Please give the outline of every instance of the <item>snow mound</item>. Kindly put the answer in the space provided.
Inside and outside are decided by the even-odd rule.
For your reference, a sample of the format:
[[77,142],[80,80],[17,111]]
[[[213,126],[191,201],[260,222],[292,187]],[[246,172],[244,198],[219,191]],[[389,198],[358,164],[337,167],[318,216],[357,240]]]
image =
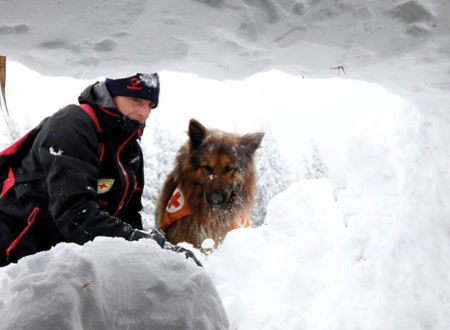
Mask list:
[[[341,209],[335,200],[331,182],[325,178],[317,180],[303,180],[293,183],[288,189],[274,197],[269,204],[265,225],[255,228],[244,228],[231,231],[227,236],[223,244],[203,261],[206,268],[215,282],[230,320],[231,329],[328,329],[317,325],[318,314],[324,312],[323,306],[330,297],[326,295],[334,286],[337,279],[335,273],[344,259],[340,254],[347,238]],[[233,271],[225,271],[224,266]]]
[[315,180],[301,180],[292,184],[287,190],[279,194],[271,200],[268,206],[268,212],[266,216],[266,223],[272,224],[282,231],[291,236],[295,236],[300,232],[314,232],[318,235],[326,236],[326,240],[340,235],[344,232],[343,212],[334,197],[334,188],[331,182],[326,178]]
[[59,244],[51,250],[21,259],[19,263],[0,268],[0,317],[3,329],[177,329],[228,329],[228,320],[214,285],[204,271],[182,255],[161,249],[152,240],[141,240],[137,242],[129,242],[122,239],[99,238],[82,246],[74,244]]

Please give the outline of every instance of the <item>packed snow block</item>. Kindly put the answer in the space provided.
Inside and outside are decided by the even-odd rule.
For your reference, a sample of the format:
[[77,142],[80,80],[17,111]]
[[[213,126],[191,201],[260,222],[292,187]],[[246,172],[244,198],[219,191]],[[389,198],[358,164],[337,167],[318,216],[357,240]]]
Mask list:
[[0,268],[0,328],[5,329],[170,329],[228,329],[228,320],[221,301],[213,284],[204,269],[197,266],[193,261],[171,251],[163,250],[154,242],[148,239],[132,242],[117,238],[99,238],[82,246],[74,244],[59,244],[51,250],[21,259],[19,263]]

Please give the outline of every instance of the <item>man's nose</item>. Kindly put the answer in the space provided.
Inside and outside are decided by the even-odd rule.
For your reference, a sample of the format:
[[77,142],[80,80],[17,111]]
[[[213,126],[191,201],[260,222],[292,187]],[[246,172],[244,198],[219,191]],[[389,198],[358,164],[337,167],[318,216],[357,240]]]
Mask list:
[[146,117],[147,119],[149,115],[151,111],[151,110],[148,106],[142,106],[139,110],[139,112],[140,116],[146,119]]

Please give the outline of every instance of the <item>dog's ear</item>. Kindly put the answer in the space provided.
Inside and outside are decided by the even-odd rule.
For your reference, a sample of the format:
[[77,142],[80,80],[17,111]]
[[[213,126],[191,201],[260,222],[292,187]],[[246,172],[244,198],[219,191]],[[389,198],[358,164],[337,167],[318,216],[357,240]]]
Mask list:
[[207,129],[200,123],[196,120],[195,119],[191,119],[189,123],[189,127],[188,134],[190,139],[191,147],[195,148],[197,146],[201,144],[205,138],[207,134]]
[[261,133],[256,133],[243,135],[240,139],[240,143],[243,148],[244,149],[246,154],[251,155],[253,154],[260,145],[264,135],[264,133],[259,132]]

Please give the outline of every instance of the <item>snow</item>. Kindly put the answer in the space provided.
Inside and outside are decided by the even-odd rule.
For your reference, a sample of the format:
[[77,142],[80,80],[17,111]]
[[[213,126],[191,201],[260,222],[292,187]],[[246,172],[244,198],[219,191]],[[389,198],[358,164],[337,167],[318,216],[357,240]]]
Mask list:
[[144,73],[140,75],[140,79],[150,88],[154,88],[158,87],[158,82],[157,78],[154,75],[150,74]]
[[[333,197],[332,188],[328,180],[327,179],[296,182],[270,202],[265,225],[250,229],[240,229],[230,233],[223,245],[207,257],[207,266],[211,267],[212,279],[219,283],[218,290],[224,298],[224,303],[230,318],[231,328],[248,329],[327,329],[328,325],[320,323],[324,313],[331,313],[328,299],[336,298],[331,294],[338,278],[335,271],[344,260],[336,254],[340,252],[340,246],[347,236],[342,220],[342,212]],[[234,271],[230,272],[223,269],[229,267]]]
[[214,79],[242,79],[256,73],[276,69],[307,78],[321,78],[339,75],[335,67],[342,66],[352,79],[374,82],[406,93],[429,92],[433,90],[445,91],[448,87],[449,51],[449,22],[450,6],[446,0],[389,0],[370,1],[344,0],[332,2],[311,0],[258,1],[200,0],[166,2],[161,0],[109,2],[81,0],[74,3],[50,1],[43,5],[31,0],[0,2],[0,42],[3,54],[44,74],[92,79],[106,74],[122,77],[132,72],[152,72],[164,70],[190,72]]
[[214,246],[214,240],[213,240],[209,238],[203,241],[201,245],[202,249],[207,250],[212,250]]
[[[350,0],[335,2],[308,0],[265,1],[197,0],[181,2],[152,1],[98,2],[23,2],[0,2],[0,42],[3,54],[44,74],[76,77],[90,80],[43,77],[9,60],[7,70],[7,101],[13,117],[0,131],[0,145],[4,147],[65,104],[76,102],[79,92],[95,79],[159,71],[162,85],[159,107],[152,112],[142,140],[145,154],[146,178],[143,218],[147,229],[153,224],[154,199],[180,145],[185,141],[189,118],[195,118],[206,126],[240,133],[264,131],[265,136],[257,156],[258,175],[254,227],[232,231],[221,246],[206,255],[194,250],[203,264],[204,270],[145,241],[131,243],[118,239],[99,239],[82,247],[66,243],[0,270],[0,318],[5,321],[0,328],[32,321],[42,328],[79,328],[79,324],[106,322],[107,328],[153,328],[147,323],[162,319],[173,324],[173,328],[190,328],[180,322],[204,322],[205,328],[214,328],[222,319],[222,304],[232,329],[447,329],[450,322],[450,280],[448,275],[450,246],[449,102],[450,4],[445,1],[394,0],[365,2]],[[186,315],[180,319],[172,315],[172,296]],[[158,298],[150,299],[141,293],[151,286]]]
[[98,238],[82,247],[75,244],[59,244],[49,252],[44,252],[25,258],[19,263],[4,268],[0,274],[1,289],[0,294],[0,310],[2,318],[1,329],[178,329],[227,329],[227,317],[213,284],[205,271],[180,255],[162,249],[152,240],[144,240],[129,243],[123,239]]
[[63,154],[63,150],[62,149],[58,149],[57,152],[52,145],[49,149],[50,154],[56,156],[61,156]]

